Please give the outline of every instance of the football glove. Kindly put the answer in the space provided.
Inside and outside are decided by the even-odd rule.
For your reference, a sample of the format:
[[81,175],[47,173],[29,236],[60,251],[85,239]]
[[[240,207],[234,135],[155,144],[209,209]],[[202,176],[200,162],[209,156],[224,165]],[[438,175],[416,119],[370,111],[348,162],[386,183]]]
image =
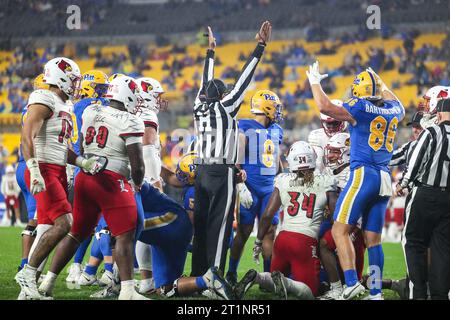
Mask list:
[[107,163],[106,158],[95,156],[90,157],[87,159],[79,155],[76,159],[75,164],[82,169],[85,173],[90,173],[88,174],[94,175],[100,172],[105,168]]
[[27,166],[30,172],[30,192],[34,195],[46,190],[45,182],[40,172],[38,161],[34,158],[30,158],[26,163]]
[[258,265],[260,264],[259,257],[259,256],[262,252],[263,248],[262,247],[262,241],[256,239],[254,243],[253,252],[253,261]]
[[239,194],[240,203],[244,206],[244,208],[248,209],[252,206],[253,202],[252,194],[251,193],[246,186],[245,183],[238,183],[237,186]]
[[311,85],[316,84],[320,84],[320,81],[328,77],[328,74],[320,74],[319,69],[319,64],[317,60],[314,64],[309,67],[309,71],[310,72],[306,71],[306,74],[309,80],[310,84]]

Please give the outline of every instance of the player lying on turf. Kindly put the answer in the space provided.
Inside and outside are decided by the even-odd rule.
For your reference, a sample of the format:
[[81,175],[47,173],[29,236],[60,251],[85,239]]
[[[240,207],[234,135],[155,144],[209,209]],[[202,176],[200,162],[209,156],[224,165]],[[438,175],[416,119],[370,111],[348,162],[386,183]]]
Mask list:
[[[303,141],[298,141],[292,145],[287,156],[290,173],[278,175],[275,180],[275,187],[258,227],[258,232],[253,251],[254,261],[259,262],[259,256],[262,251],[262,240],[265,234],[270,227],[273,216],[282,206],[283,210],[283,222],[281,226],[281,230],[275,240],[273,251],[271,267],[272,276],[268,273],[261,274],[254,280],[259,282],[261,287],[266,288],[273,287],[275,282],[275,289],[279,290],[279,285],[288,282],[287,288],[288,292],[302,298],[312,298],[318,295],[319,289],[319,275],[320,263],[317,251],[319,231],[326,205],[333,211],[337,197],[334,177],[320,174],[316,169],[316,154],[310,145]],[[277,275],[274,271],[279,271],[286,277],[290,277],[292,280]],[[307,294],[305,288],[310,288]],[[249,285],[241,285],[237,288]],[[296,284],[301,283],[305,285]]]
[[383,227],[386,208],[392,192],[391,180],[388,165],[391,160],[398,123],[403,119],[405,111],[402,105],[395,95],[390,91],[375,72],[370,68],[357,75],[351,87],[352,98],[345,102],[342,108],[332,103],[321,87],[320,81],[328,76],[320,74],[318,62],[314,62],[307,73],[314,99],[321,112],[341,121],[347,121],[350,125],[349,129],[351,142],[350,163],[350,180],[340,195],[333,218],[332,234],[337,247],[340,262],[345,278],[346,285],[341,296],[342,299],[351,299],[366,291],[358,280],[355,263],[355,254],[353,245],[350,238],[350,233],[357,222],[362,216],[362,226],[368,251],[370,272],[373,277],[374,284],[370,290],[369,299],[382,299],[381,290],[381,284],[384,262],[384,258],[381,243],[381,234]]

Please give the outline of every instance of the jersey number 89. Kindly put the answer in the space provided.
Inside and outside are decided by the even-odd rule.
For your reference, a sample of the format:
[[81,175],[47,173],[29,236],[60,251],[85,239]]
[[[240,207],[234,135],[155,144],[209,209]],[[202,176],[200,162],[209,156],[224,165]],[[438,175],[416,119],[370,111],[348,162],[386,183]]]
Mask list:
[[[368,144],[374,151],[378,151],[384,144],[388,152],[392,152],[394,145],[394,141],[398,125],[398,120],[396,117],[391,120],[388,126],[387,125],[387,120],[381,116],[377,116],[370,124],[370,133]],[[386,128],[387,127],[387,131],[385,134]]]
[[104,148],[106,144],[109,132],[107,128],[103,126],[100,126],[97,133],[93,126],[91,126],[87,128],[86,132],[85,141],[86,145],[90,145],[94,140],[94,137],[96,137],[96,142],[99,148]]

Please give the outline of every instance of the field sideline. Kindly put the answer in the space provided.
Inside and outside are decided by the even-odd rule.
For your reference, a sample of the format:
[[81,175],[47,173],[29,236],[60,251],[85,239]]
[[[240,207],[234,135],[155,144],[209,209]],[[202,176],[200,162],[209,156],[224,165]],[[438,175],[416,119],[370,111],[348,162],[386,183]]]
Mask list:
[[[11,227],[0,227],[0,300],[9,300],[17,298],[19,291],[19,287],[15,282],[13,278],[17,271],[17,267],[20,261],[21,243],[20,238],[21,228]],[[401,245],[388,243],[383,245],[385,256],[384,278],[400,279],[404,277],[406,271]],[[97,286],[84,288],[79,290],[70,290],[66,288],[65,278],[67,274],[65,269],[59,278],[55,291],[55,299],[89,299],[90,294],[98,290]],[[253,239],[250,239],[247,245],[239,267],[239,279],[249,268],[254,268],[262,271],[262,263],[258,266],[252,262],[251,252]],[[263,293],[259,291],[258,286],[254,286],[246,296],[247,299],[273,299],[272,295],[267,293]],[[386,289],[384,293],[386,299],[399,299],[397,294]],[[189,274],[190,266],[190,253],[185,268],[185,274]],[[156,296],[150,296],[153,298],[159,298]],[[104,269],[100,266],[99,271]],[[366,256],[366,265],[367,263],[367,254]]]

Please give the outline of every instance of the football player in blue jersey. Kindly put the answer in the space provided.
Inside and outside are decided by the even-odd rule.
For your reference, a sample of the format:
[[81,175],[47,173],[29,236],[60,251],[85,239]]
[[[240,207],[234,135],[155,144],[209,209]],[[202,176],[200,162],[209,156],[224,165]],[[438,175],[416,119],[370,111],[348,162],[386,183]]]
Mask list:
[[370,293],[368,299],[373,300],[383,299],[381,291],[381,284],[384,261],[384,256],[381,244],[381,234],[384,223],[385,212],[389,199],[392,194],[391,178],[388,166],[394,149],[394,142],[398,124],[404,117],[405,113],[404,107],[399,100],[387,87],[376,73],[370,68],[358,74],[351,86],[351,98],[343,104],[343,108],[333,104],[321,88],[320,81],[329,76],[320,74],[317,60],[306,72],[310,83],[314,99],[321,112],[338,120],[346,121],[350,124],[349,128],[351,149],[350,154],[350,178],[344,189],[339,196],[333,218],[332,234],[336,244],[340,262],[344,274],[346,285],[341,296],[345,300],[352,299],[366,290],[358,280],[355,264],[355,251],[349,236],[352,228],[362,216],[362,227],[368,252],[369,261]]
[[[19,272],[23,267],[24,265],[28,263],[28,257],[30,250],[35,238],[36,232],[37,221],[36,212],[36,201],[35,199],[28,189],[25,182],[25,177],[26,163],[22,154],[20,145],[19,150],[19,157],[16,172],[16,178],[24,197],[27,209],[28,215],[28,224],[22,232],[22,257],[20,265],[18,268]],[[35,79],[33,84],[34,90],[41,89],[48,89],[48,85],[46,85],[43,81],[44,74],[39,74]],[[25,107],[22,113],[22,117],[21,124],[23,127],[23,123],[26,116],[27,108]]]
[[[90,105],[95,103],[103,105],[106,105],[107,101],[104,97],[108,87],[108,78],[106,74],[98,70],[89,70],[82,75],[81,85],[80,100],[74,105],[73,116],[76,119],[73,119],[74,128],[71,143],[74,152],[79,156],[80,150],[80,142],[79,137],[82,126],[82,116],[85,109]],[[82,273],[82,262],[87,249],[91,241],[91,237],[88,237],[80,246],[74,256],[74,263],[69,268],[69,273],[66,279],[67,282],[78,283],[79,278]],[[75,167],[71,178],[73,182],[68,185],[72,186],[69,191],[69,199],[73,199],[73,194],[75,179],[79,171],[79,167]]]
[[[241,119],[238,123],[240,139],[240,165],[247,175],[245,183],[238,184],[240,203],[237,232],[230,251],[229,267],[226,278],[229,283],[233,285],[237,284],[237,269],[245,244],[253,229],[256,216],[260,218],[266,207],[274,188],[274,177],[281,169],[279,147],[283,139],[283,131],[279,124],[282,119],[282,105],[279,98],[274,92],[267,90],[260,90],[255,93],[251,99],[251,111],[254,115],[254,119]],[[279,219],[278,213],[274,216],[270,231],[264,236],[263,243],[264,272],[269,272],[275,230]]]

